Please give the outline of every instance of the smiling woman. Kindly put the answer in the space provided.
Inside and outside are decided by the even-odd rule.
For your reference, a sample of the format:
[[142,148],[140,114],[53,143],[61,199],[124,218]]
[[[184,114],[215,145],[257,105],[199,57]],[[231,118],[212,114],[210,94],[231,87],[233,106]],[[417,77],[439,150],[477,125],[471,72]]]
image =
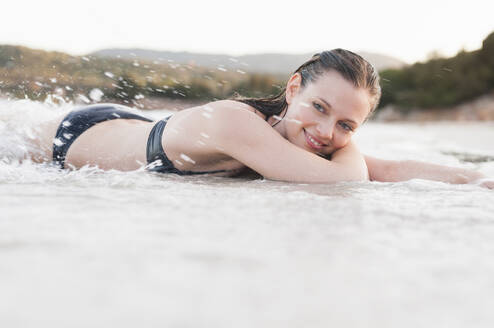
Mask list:
[[[276,119],[283,115],[285,123],[276,128],[281,135],[294,144],[301,145],[301,141],[296,141],[298,131],[304,134],[297,138],[306,140],[309,149],[323,155],[329,155],[348,144],[353,133],[365,120],[376,107],[379,101],[381,92],[378,75],[374,68],[361,57],[349,51],[340,48],[314,55],[311,59],[299,67],[290,78],[285,89],[278,95],[272,98],[260,99],[237,99],[248,104],[262,112],[267,116],[272,116]],[[306,124],[291,124],[294,122]]]
[[288,114],[286,108],[282,114],[288,124],[279,125],[278,132],[292,143],[324,155],[328,155],[348,144],[353,133],[365,120],[369,114],[371,106],[369,92],[362,88],[357,88],[335,71],[329,71],[323,75],[316,81],[303,88],[301,86],[301,74],[294,74],[288,83],[287,90],[288,103],[294,104]]
[[[396,181],[421,178],[457,183],[472,182],[485,177],[476,172],[421,163],[384,161],[362,155],[351,140],[353,134],[365,121],[378,104],[381,91],[377,71],[358,54],[342,49],[337,49],[317,54],[297,69],[290,78],[284,90],[276,96],[258,99],[238,97],[187,109],[157,122],[128,112],[119,105],[100,105],[79,109],[39,127],[40,137],[36,144],[42,152],[32,155],[36,161],[52,161],[62,168],[68,167],[76,169],[86,165],[97,166],[103,169],[134,170],[144,166],[150,171],[183,175],[208,174],[232,176],[250,168],[268,179],[297,182],[322,183],[363,180]],[[493,186],[489,181],[486,186]]]

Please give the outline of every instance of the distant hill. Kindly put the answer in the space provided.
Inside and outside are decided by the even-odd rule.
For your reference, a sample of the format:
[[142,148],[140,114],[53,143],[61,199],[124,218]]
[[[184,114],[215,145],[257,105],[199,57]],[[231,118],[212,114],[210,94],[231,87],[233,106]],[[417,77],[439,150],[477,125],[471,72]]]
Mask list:
[[237,93],[247,97],[259,97],[278,93],[286,78],[267,73],[252,73],[245,69],[232,70],[218,64],[212,68],[195,65],[187,65],[160,60],[154,61],[143,59],[138,62],[134,59],[94,56],[73,56],[59,52],[52,52],[25,47],[0,44],[0,96],[42,100],[54,96],[65,101],[82,98],[84,102],[97,99],[104,101],[120,101],[126,104],[139,105],[141,99],[148,97],[165,99],[197,100],[206,101],[228,98]]
[[[217,68],[219,67],[229,70],[239,70],[251,73],[267,73],[283,75],[291,73],[300,65],[312,56],[312,53],[300,54],[295,55],[291,54],[275,54],[277,53],[236,56],[232,56],[221,54],[208,54],[185,52],[160,51],[143,49],[105,49],[89,54],[94,56],[127,59],[146,60],[161,62],[172,62],[197,66]],[[407,65],[403,61],[389,56],[366,52],[358,52],[379,70],[394,68],[400,68]]]

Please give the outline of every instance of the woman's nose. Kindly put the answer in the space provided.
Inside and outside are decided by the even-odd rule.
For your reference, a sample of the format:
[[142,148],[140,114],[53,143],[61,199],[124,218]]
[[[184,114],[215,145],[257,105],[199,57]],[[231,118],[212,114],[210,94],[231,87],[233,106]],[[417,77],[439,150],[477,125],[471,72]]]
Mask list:
[[333,136],[334,128],[334,124],[330,122],[326,122],[324,123],[320,123],[317,127],[317,131],[319,135],[319,137],[329,141],[330,140],[332,140]]

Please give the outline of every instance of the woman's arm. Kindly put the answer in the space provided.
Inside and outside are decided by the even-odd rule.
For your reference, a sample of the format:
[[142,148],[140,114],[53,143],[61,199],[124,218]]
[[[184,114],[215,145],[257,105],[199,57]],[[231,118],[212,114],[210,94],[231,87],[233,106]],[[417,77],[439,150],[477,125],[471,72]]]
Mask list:
[[268,179],[293,182],[316,183],[327,183],[345,181],[353,181],[368,180],[368,171],[363,157],[358,150],[352,143],[334,153],[333,160],[329,161],[315,154],[305,150],[291,143],[285,139],[259,116],[247,110],[216,105],[209,119],[199,116],[195,116],[203,122],[197,122],[210,137],[210,142],[214,142],[223,153],[239,161]]
[[439,181],[456,184],[476,183],[487,188],[494,188],[494,180],[490,179],[486,179],[484,175],[479,172],[465,169],[409,160],[402,161],[384,160],[369,156],[365,156],[365,160],[369,171],[370,180],[385,182],[393,182],[404,181],[416,178],[422,179]]

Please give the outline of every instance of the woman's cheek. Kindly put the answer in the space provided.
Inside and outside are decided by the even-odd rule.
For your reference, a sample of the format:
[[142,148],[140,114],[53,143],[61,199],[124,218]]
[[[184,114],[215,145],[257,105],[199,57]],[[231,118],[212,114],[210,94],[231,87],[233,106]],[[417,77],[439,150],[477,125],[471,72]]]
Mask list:
[[333,145],[334,145],[334,147],[338,149],[342,148],[347,145],[351,138],[350,139],[350,135],[338,135]]
[[304,108],[300,108],[295,118],[296,119],[301,122],[305,123],[313,121],[315,118],[313,112],[308,108],[302,107]]

